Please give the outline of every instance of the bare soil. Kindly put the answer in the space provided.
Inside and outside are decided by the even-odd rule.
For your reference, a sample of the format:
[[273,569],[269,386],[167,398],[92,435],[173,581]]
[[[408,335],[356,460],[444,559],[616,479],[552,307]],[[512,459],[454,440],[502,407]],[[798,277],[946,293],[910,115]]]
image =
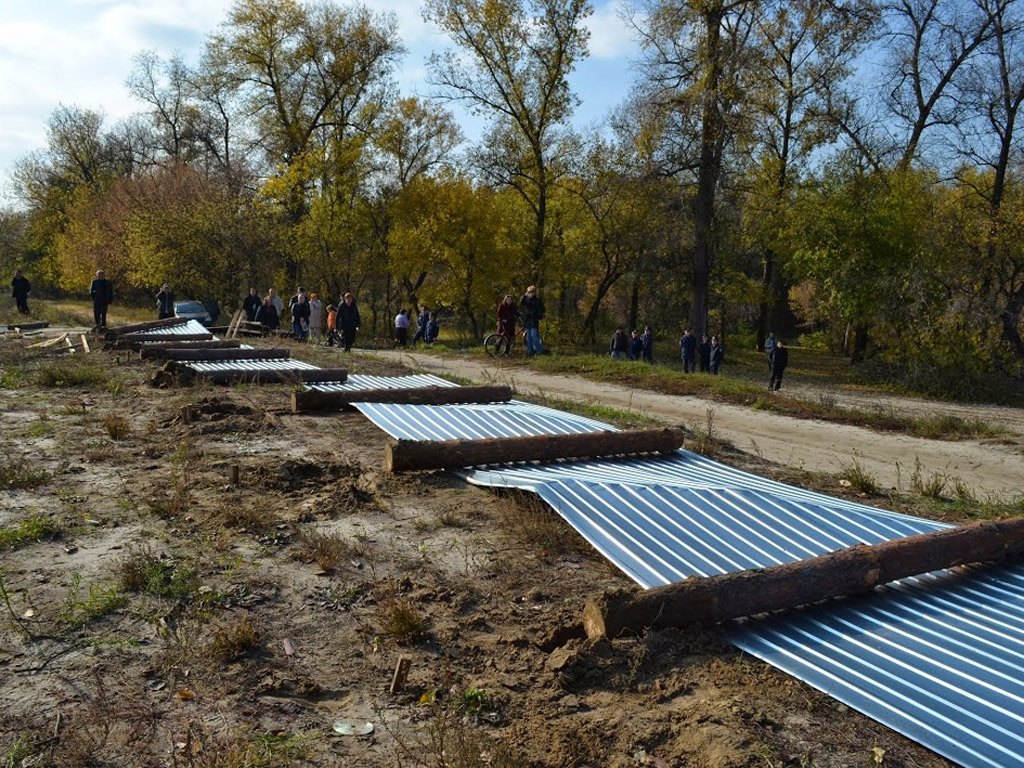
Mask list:
[[[442,472],[389,477],[381,472],[385,436],[356,412],[292,416],[285,385],[153,389],[153,364],[116,365],[110,353],[95,353],[86,363],[104,370],[105,381],[85,389],[42,389],[34,377],[42,362],[24,361],[1,339],[2,367],[20,369],[20,387],[1,390],[0,531],[13,531],[26,520],[46,521],[55,532],[0,551],[0,763],[9,766],[529,766],[655,766],[725,768],[744,766],[948,766],[942,758],[726,644],[717,630],[652,632],[640,637],[588,643],[578,635],[578,620],[587,597],[628,581],[533,497],[478,489]],[[900,452],[894,437],[863,435],[854,447],[837,430],[715,406],[715,426],[741,450],[756,441],[760,456],[732,450],[725,460],[790,479],[801,476],[784,465],[830,466],[882,445],[903,462],[921,448]],[[405,372],[396,362],[484,381],[510,380],[518,389],[630,407],[676,422],[705,420],[705,404],[684,399],[672,408],[656,395],[427,356],[394,362],[352,355],[349,371],[382,374]],[[978,446],[980,466],[1021,460],[1018,445]],[[407,682],[395,693],[388,691],[397,661],[411,659]],[[1007,476],[978,473],[978,484],[995,493],[1010,483]],[[934,466],[964,471],[965,454],[951,454]],[[128,420],[127,435],[111,437],[117,417]],[[342,723],[368,734],[342,735]],[[797,445],[825,430],[816,445]]]

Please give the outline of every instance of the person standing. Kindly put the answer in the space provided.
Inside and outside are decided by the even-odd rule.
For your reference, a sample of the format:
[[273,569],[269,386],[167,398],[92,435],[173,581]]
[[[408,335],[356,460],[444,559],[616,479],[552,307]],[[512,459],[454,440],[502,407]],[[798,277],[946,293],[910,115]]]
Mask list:
[[696,369],[696,354],[697,340],[691,329],[687,328],[681,338],[679,343],[684,373],[693,373]]
[[326,307],[327,339],[326,343],[328,347],[334,347],[338,342],[337,329],[337,309],[334,304],[330,304]]
[[256,314],[260,307],[262,302],[258,294],[257,288],[253,287],[249,289],[249,295],[244,298],[242,308],[248,322],[255,322],[256,318]]
[[430,312],[428,318],[425,335],[425,342],[429,345],[434,343],[438,339],[439,333],[439,323],[435,312]]
[[629,345],[629,340],[622,327],[618,327],[615,331],[610,342],[610,355],[612,359],[619,360],[624,359],[628,351]]
[[349,352],[355,340],[356,333],[361,325],[359,312],[353,293],[346,292],[343,296],[337,311],[337,325],[340,329],[343,350]]
[[525,330],[527,357],[537,354],[543,354],[543,348],[539,331],[539,322],[544,319],[545,311],[543,302],[539,297],[535,286],[531,285],[527,289],[520,301],[522,323]]
[[497,332],[511,342],[515,339],[516,326],[520,316],[512,295],[507,293],[497,307]]
[[113,282],[105,278],[105,273],[103,269],[96,271],[96,276],[90,287],[90,295],[93,304],[95,327],[99,329],[106,329],[107,310],[113,299]]
[[649,364],[653,364],[653,333],[650,326],[645,326],[643,334],[640,335],[641,345],[641,359]]
[[399,309],[394,321],[394,343],[395,347],[403,347],[407,346],[408,337],[409,321],[406,308]]
[[772,352],[769,358],[770,372],[769,385],[768,387],[770,391],[778,391],[780,388],[784,371],[788,364],[788,350],[780,338],[773,346]]
[[27,315],[31,313],[27,301],[31,288],[30,283],[21,270],[16,270],[15,274],[12,280],[12,297],[15,299],[19,313]]
[[718,375],[720,365],[724,356],[724,351],[718,340],[717,336],[712,335],[710,343],[709,370],[712,375]]
[[426,336],[426,328],[429,318],[429,312],[427,306],[423,305],[417,318],[417,329],[412,341],[413,344],[420,340],[425,340]]
[[160,291],[156,296],[156,300],[158,309],[158,319],[164,319],[174,317],[175,294],[171,291],[168,283],[164,283]]
[[643,343],[639,333],[636,329],[632,329],[629,341],[628,354],[630,361],[639,361],[641,358],[643,347]]
[[263,301],[260,307],[254,315],[254,321],[261,324],[264,336],[268,335],[279,327],[280,323],[280,317],[269,295],[262,300]]
[[309,330],[311,339],[316,343],[320,343],[323,335],[324,319],[324,305],[316,293],[311,293],[309,299],[309,307],[310,311],[309,324]]
[[292,335],[299,341],[304,342],[308,340],[309,333],[310,306],[304,291],[297,294],[295,303],[290,305],[290,312],[292,320]]
[[767,357],[770,359],[777,342],[774,332],[770,332],[764,342],[764,351]]
[[710,373],[710,362],[712,349],[710,340],[707,333],[703,333],[701,337],[701,341],[698,347],[699,369],[700,373]]
[[279,318],[283,315],[284,309],[284,305],[283,301],[274,288],[270,288],[268,291],[268,296],[273,304]]

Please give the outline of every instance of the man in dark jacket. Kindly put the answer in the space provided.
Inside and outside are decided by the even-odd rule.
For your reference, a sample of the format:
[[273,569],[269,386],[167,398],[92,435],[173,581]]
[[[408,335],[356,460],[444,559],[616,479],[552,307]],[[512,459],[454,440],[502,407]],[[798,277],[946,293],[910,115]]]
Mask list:
[[156,296],[158,311],[158,319],[162,319],[174,317],[175,294],[170,290],[169,284],[164,283],[160,291]]
[[624,359],[628,351],[629,344],[629,340],[622,327],[618,327],[611,338],[610,345],[610,355],[612,359]]
[[251,288],[248,296],[244,299],[242,308],[246,316],[247,321],[254,322],[257,310],[261,307],[262,302],[259,296],[257,288]]
[[680,339],[679,343],[684,373],[693,373],[696,369],[696,360],[697,340],[691,329],[687,328]]
[[521,321],[524,328],[527,352],[527,356],[544,353],[539,332],[539,322],[545,317],[545,310],[543,302],[537,294],[535,286],[530,285],[520,301],[521,313]]
[[12,296],[15,300],[19,312],[26,315],[30,313],[27,301],[28,296],[31,290],[31,286],[27,278],[25,278],[21,270],[17,270],[12,281]]
[[340,332],[344,351],[349,352],[354,342],[356,333],[361,325],[359,311],[352,293],[346,291],[338,308],[336,321],[337,327]]
[[709,370],[712,375],[718,375],[720,365],[724,357],[724,350],[718,340],[717,336],[712,335],[710,343],[711,345],[709,360]]
[[780,389],[784,371],[788,364],[788,350],[785,346],[783,341],[779,338],[776,342],[769,356],[770,370],[769,390],[776,391]]
[[95,327],[101,329],[106,329],[106,318],[108,306],[113,302],[113,282],[105,278],[104,270],[98,270],[95,278],[90,285],[90,295],[93,304]]

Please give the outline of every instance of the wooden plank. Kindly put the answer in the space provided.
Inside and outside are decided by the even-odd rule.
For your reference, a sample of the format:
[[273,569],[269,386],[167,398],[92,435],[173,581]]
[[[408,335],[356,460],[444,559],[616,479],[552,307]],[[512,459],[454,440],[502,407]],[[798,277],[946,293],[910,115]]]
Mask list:
[[409,404],[437,404],[508,402],[512,396],[511,388],[507,386],[494,386],[450,387],[433,386],[416,388],[372,389],[332,392],[314,391],[297,391],[293,393],[292,404],[292,412],[311,411],[338,410],[356,402],[398,403]]
[[639,634],[648,628],[655,629],[719,623],[727,620],[806,605],[833,598],[869,592],[879,585],[928,572],[1024,554],[1024,518],[983,521],[956,528],[901,538],[871,546],[859,545],[810,559],[770,567],[702,578],[692,578],[673,584],[644,591],[613,590],[586,603],[583,620],[588,637],[614,637],[624,633]]
[[167,347],[162,345],[155,348],[141,348],[141,359],[157,359],[201,361],[249,360],[272,359],[290,359],[290,351],[282,348],[270,348],[266,347],[245,349],[237,348],[214,349],[198,348]]
[[80,334],[80,339],[84,352],[87,354],[91,353],[91,349],[89,343],[85,334]]
[[180,341],[176,336],[165,336],[166,341],[146,342],[138,342],[128,339],[121,339],[117,347],[137,351],[147,349],[171,348],[182,349],[235,349],[240,348],[241,342],[234,339],[211,339],[195,341]]
[[177,341],[195,341],[214,340],[213,333],[178,334],[172,336],[167,334],[134,333],[128,336],[117,337],[113,341],[114,347],[123,347],[129,344],[144,342]]
[[69,334],[65,333],[62,335],[29,345],[25,349],[44,349],[62,344]]
[[453,468],[520,461],[550,461],[560,459],[671,452],[683,445],[684,433],[681,429],[666,428],[632,431],[605,431],[566,435],[550,435],[472,440],[426,441],[390,440],[385,448],[385,470],[393,472]]

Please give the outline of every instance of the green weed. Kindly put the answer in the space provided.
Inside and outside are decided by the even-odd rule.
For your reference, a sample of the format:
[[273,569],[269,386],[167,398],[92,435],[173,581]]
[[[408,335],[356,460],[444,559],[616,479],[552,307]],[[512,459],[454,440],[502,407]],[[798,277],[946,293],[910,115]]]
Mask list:
[[61,532],[60,526],[49,518],[37,513],[14,523],[0,528],[0,551],[14,550],[28,545],[59,536]]
[[200,579],[194,568],[178,564],[174,561],[157,556],[148,545],[131,546],[126,555],[119,560],[115,567],[115,574],[120,588],[126,592],[134,592],[146,594],[156,597],[187,600],[192,598],[198,591],[200,584]]
[[9,452],[0,457],[0,488],[25,490],[35,488],[48,482],[52,476],[46,470],[34,465],[27,457],[18,455]]
[[426,621],[410,601],[399,598],[392,598],[385,601],[381,607],[383,629],[386,634],[401,644],[412,644],[423,638],[426,632]]
[[844,467],[840,474],[840,480],[843,485],[843,481],[856,492],[871,495],[875,495],[880,492],[880,488],[875,477],[865,470],[856,457],[854,457],[851,464]]
[[45,388],[62,388],[93,387],[102,385],[107,382],[107,374],[104,369],[96,365],[76,365],[50,364],[42,367],[38,370],[36,376],[38,384]]
[[94,620],[110,614],[127,604],[127,597],[120,593],[115,586],[105,587],[90,583],[86,593],[82,595],[81,576],[76,573],[72,579],[72,583],[64,602],[64,608],[58,619],[58,623],[71,628],[78,628],[86,625]]

